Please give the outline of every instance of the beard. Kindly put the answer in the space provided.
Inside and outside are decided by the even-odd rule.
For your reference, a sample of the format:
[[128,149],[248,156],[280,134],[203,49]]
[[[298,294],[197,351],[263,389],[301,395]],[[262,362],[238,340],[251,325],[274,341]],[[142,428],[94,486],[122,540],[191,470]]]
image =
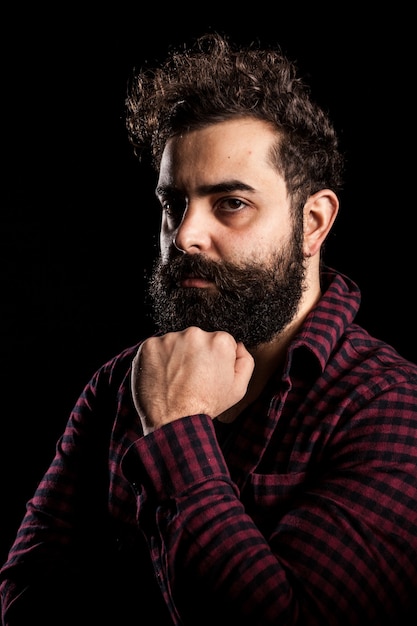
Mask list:
[[[280,334],[293,319],[298,309],[305,286],[305,260],[302,250],[302,233],[293,232],[294,238],[280,250],[273,253],[267,261],[248,261],[239,265],[225,261],[213,261],[201,254],[182,254],[163,263],[160,258],[154,267],[149,283],[149,291],[156,325],[161,333],[180,331],[190,326],[197,326],[208,332],[221,330],[230,333],[237,342],[243,342],[248,349],[270,341]],[[180,286],[183,279],[191,275],[212,281],[217,288],[184,288]]]

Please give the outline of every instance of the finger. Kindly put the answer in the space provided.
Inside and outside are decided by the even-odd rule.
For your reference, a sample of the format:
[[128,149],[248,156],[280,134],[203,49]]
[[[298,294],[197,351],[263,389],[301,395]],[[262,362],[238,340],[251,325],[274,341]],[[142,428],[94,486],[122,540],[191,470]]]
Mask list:
[[243,381],[246,379],[248,383],[252,375],[254,368],[254,360],[252,356],[245,347],[243,343],[239,342],[236,346],[236,356],[235,369],[236,375],[240,377]]

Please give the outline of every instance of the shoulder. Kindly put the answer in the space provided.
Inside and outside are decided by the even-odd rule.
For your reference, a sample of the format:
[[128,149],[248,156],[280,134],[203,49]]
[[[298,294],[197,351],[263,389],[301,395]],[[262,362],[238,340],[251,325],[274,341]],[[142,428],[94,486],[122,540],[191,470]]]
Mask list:
[[379,372],[386,377],[390,371],[393,378],[397,380],[408,379],[417,383],[417,364],[403,357],[393,346],[386,342],[373,336],[361,326],[353,324],[346,330],[341,347],[345,354],[350,354],[352,358],[356,363],[358,367],[362,369],[363,373],[367,372],[374,376]]
[[84,389],[83,395],[92,396],[105,396],[109,394],[115,396],[118,392],[129,384],[129,379],[132,361],[137,351],[143,340],[137,343],[127,347],[104,362],[93,374]]

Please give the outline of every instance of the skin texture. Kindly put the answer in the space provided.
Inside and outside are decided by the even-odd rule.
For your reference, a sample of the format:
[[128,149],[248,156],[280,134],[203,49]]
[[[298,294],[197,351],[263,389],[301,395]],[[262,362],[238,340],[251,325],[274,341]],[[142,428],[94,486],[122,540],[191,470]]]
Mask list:
[[[268,264],[271,253],[284,247],[292,233],[291,201],[283,178],[273,165],[269,156],[278,134],[267,123],[247,117],[221,122],[169,139],[163,153],[156,192],[162,207],[160,242],[162,260],[168,263],[172,254],[201,254],[211,259],[235,262],[250,259],[260,264]],[[338,201],[332,190],[324,189],[310,196],[304,206],[304,228],[303,249],[306,267],[305,288],[296,314],[287,327],[270,342],[258,346],[250,352],[229,334],[222,331],[206,332],[196,327],[147,339],[140,348],[133,363],[131,392],[146,434],[173,420],[196,413],[205,413],[228,422],[234,419],[242,409],[257,397],[273,371],[282,360],[287,346],[305,317],[320,297],[319,268],[321,247],[337,215]],[[189,276],[181,286],[215,290],[215,285],[198,277]]]

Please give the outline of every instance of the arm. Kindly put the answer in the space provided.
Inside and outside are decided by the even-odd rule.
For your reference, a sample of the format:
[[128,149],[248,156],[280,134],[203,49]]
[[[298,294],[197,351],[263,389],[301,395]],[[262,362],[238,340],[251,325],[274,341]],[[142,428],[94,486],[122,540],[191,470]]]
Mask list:
[[[110,565],[108,515],[109,471],[108,463],[110,434],[115,414],[115,391],[110,389],[109,377],[114,375],[114,369],[104,367],[87,385],[71,413],[64,433],[57,443],[55,456],[30,501],[7,559],[1,570],[2,623],[8,626],[19,626],[34,622],[48,625],[83,624],[82,615],[88,624],[87,606],[95,604],[94,593],[98,594],[97,605],[106,594],[106,572]],[[121,382],[116,375],[115,390]],[[96,577],[96,572],[102,573],[101,581]]]

